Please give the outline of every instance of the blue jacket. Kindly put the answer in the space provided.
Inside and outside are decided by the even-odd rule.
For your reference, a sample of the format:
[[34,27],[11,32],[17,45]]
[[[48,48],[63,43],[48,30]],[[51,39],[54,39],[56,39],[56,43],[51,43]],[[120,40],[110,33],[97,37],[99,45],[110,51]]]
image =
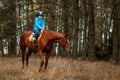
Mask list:
[[36,17],[34,20],[34,31],[40,31],[40,30],[45,28],[44,20],[45,19],[41,18]]

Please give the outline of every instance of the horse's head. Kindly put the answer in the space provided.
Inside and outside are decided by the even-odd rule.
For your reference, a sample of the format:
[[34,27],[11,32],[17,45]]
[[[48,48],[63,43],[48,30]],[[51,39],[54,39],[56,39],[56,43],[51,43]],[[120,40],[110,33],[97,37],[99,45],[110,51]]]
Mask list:
[[63,38],[61,38],[61,40],[59,42],[60,46],[67,50],[69,53],[71,50],[71,49],[68,38],[69,37],[68,34],[65,34]]

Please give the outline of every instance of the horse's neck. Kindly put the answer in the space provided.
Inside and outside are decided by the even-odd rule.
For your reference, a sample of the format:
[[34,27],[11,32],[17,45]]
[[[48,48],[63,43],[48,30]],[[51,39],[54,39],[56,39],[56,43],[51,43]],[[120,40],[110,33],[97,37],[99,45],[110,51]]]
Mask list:
[[57,32],[51,31],[47,31],[47,35],[46,36],[48,40],[49,41],[53,43],[59,42],[59,40],[64,36],[62,34]]

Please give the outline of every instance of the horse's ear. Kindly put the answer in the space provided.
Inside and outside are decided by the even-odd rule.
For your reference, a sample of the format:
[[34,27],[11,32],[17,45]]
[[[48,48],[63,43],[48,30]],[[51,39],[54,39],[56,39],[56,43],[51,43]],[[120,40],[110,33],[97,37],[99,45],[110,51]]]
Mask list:
[[70,36],[66,33],[65,35],[64,33],[64,37],[68,39],[69,37]]

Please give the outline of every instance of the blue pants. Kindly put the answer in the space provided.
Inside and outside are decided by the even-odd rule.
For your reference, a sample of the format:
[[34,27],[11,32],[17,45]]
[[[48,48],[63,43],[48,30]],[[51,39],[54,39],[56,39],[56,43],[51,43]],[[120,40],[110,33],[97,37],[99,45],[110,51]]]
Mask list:
[[41,32],[41,30],[34,30],[33,39],[34,37],[35,41]]

